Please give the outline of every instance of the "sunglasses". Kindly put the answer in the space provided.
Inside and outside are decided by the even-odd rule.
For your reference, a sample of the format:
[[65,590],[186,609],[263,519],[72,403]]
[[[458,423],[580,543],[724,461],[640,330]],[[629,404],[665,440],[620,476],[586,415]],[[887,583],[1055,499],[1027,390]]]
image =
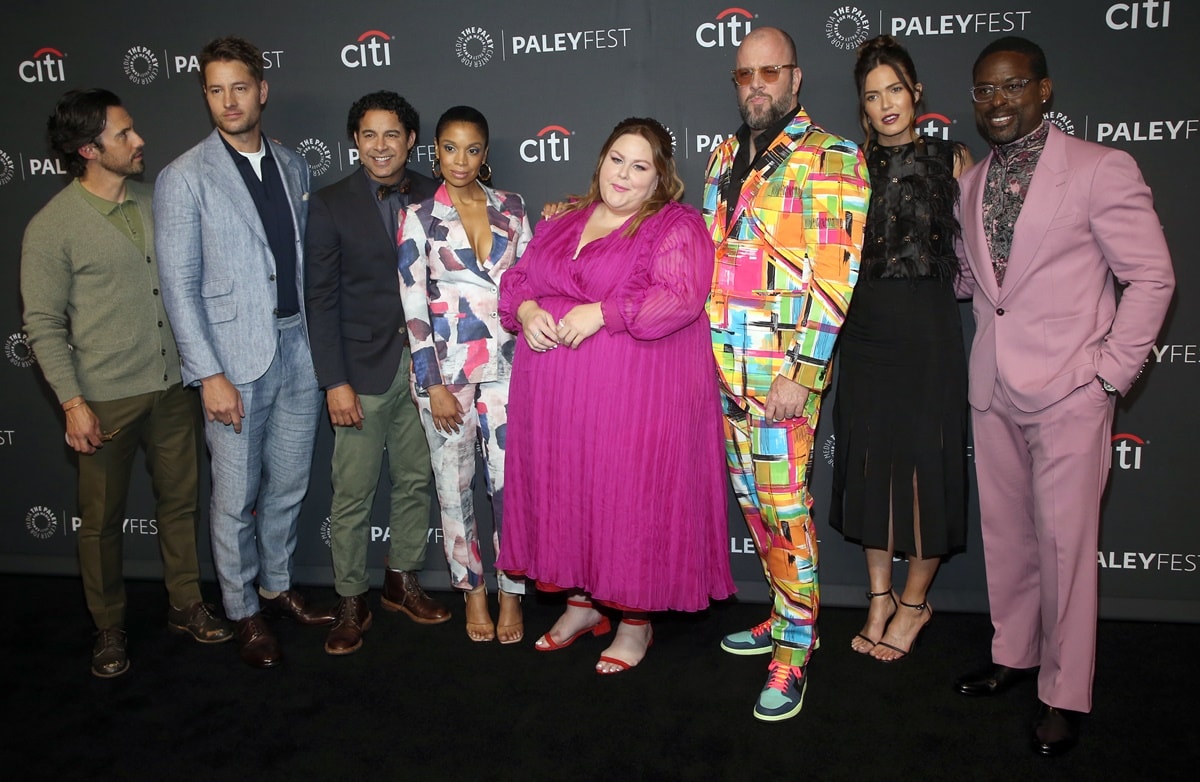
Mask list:
[[796,64],[786,64],[756,67],[739,68],[732,70],[732,81],[739,86],[749,86],[757,73],[766,84],[773,84],[777,82],[783,70],[798,68]]

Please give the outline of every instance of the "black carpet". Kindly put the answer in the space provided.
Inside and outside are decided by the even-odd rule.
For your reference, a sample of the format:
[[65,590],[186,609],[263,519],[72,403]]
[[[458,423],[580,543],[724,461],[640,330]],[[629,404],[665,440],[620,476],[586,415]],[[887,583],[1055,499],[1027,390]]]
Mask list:
[[[951,690],[953,678],[987,660],[990,626],[986,616],[937,612],[911,659],[887,666],[855,654],[847,646],[865,615],[856,609],[826,609],[820,621],[822,646],[809,668],[810,684],[803,712],[793,720],[767,725],[750,714],[765,677],[767,657],[734,657],[718,650],[719,638],[764,619],[766,606],[728,602],[701,614],[656,617],[654,646],[641,666],[618,676],[598,677],[592,667],[608,640],[586,636],[567,650],[540,654],[531,645],[562,609],[556,598],[526,598],[526,639],[521,645],[475,644],[466,639],[458,596],[436,592],[456,612],[451,622],[430,628],[379,610],[376,592],[370,598],[376,621],[357,654],[336,658],[322,652],[325,630],[274,622],[287,657],[280,669],[252,670],[237,659],[235,642],[206,647],[165,629],[165,593],[158,583],[130,582],[128,622],[131,668],[124,676],[104,681],[89,674],[91,631],[77,579],[0,575],[5,628],[0,774],[5,780],[796,780],[862,780],[1195,779],[1200,765],[1197,687],[1191,654],[1200,644],[1200,625],[1101,622],[1094,711],[1084,721],[1080,745],[1063,758],[1041,759],[1027,747],[1036,694],[1032,681],[996,699],[969,699]],[[309,602],[333,603],[332,589],[307,588]]]

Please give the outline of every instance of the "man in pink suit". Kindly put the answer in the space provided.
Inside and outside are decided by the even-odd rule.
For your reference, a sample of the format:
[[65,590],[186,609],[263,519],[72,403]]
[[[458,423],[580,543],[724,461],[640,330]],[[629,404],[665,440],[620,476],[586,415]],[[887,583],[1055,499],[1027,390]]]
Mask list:
[[[985,47],[973,70],[976,122],[994,149],[961,179],[962,296],[972,295],[976,332],[970,358],[969,378],[985,561],[993,627],[992,664],[957,680],[956,689],[964,695],[994,695],[1037,673],[1039,709],[1032,736],[1033,749],[1044,755],[1058,755],[1075,744],[1080,714],[1090,711],[1095,652],[1098,580],[1097,563],[1100,501],[1109,473],[1114,400],[1131,388],[1160,329],[1174,286],[1173,269],[1150,191],[1130,155],[1063,134],[1042,118],[1053,89],[1042,50],[1030,41],[1009,36]],[[1119,306],[1114,293],[1116,282],[1124,286]]]

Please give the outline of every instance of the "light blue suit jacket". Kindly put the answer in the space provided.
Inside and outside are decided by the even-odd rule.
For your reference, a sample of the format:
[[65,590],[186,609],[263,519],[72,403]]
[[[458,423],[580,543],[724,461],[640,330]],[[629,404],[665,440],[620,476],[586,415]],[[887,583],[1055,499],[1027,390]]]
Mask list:
[[[162,292],[181,355],[183,383],[196,384],[202,379],[222,372],[234,384],[250,383],[265,374],[274,357],[277,346],[275,260],[254,201],[216,129],[207,138],[169,164],[158,176],[153,204]],[[303,251],[309,191],[309,170],[303,159],[282,145],[268,140],[288,196],[295,225],[297,301],[303,302]]]

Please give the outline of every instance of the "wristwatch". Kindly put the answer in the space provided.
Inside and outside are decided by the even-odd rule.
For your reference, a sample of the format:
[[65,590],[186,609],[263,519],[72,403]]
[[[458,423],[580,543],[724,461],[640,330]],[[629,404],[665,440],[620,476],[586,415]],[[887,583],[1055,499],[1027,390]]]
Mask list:
[[1098,375],[1096,376],[1105,392],[1111,395],[1115,395],[1118,391],[1117,388],[1102,377]]

